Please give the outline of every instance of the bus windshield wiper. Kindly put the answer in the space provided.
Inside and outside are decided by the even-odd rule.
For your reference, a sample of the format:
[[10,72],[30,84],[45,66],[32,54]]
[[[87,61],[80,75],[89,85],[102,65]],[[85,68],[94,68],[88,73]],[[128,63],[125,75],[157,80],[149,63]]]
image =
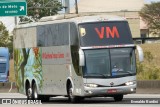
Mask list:
[[118,72],[126,73],[130,75],[133,75],[133,72],[129,71],[120,71]]
[[100,75],[104,77],[107,77],[103,74],[99,73],[89,73],[89,74],[93,75],[92,74],[96,75]]
[[129,71],[126,71],[128,74],[133,75],[133,72]]

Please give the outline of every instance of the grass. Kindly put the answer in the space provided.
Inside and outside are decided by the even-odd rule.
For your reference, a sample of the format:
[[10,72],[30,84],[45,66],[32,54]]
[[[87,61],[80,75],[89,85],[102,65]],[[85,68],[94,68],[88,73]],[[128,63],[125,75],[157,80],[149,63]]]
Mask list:
[[158,43],[155,43],[151,44],[142,44],[141,46],[143,50],[144,54],[144,61],[141,63],[137,62],[137,79],[140,80],[160,80],[160,53],[159,55],[160,51],[160,44]]
[[150,62],[148,62],[146,58],[145,58],[143,63],[148,65],[152,64],[156,66],[156,67],[160,67],[160,43],[155,43],[151,44],[144,44],[140,45],[142,48],[145,54],[145,52],[150,52],[153,57],[153,60]]

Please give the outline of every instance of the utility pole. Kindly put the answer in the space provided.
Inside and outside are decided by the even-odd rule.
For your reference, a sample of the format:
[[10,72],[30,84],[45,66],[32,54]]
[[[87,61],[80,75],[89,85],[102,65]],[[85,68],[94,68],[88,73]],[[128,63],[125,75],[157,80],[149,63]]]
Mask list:
[[70,5],[69,0],[64,0],[64,6],[66,15],[68,13],[70,13]]
[[17,17],[13,18],[16,20],[14,21],[16,26],[18,24],[17,19]]
[[76,14],[78,14],[78,5],[77,0],[75,0],[75,6]]

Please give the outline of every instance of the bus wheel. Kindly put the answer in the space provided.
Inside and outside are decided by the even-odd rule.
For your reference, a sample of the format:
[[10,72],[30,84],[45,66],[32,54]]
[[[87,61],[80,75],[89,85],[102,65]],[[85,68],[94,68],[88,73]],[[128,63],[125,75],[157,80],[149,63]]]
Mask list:
[[117,101],[122,101],[123,99],[123,95],[116,95],[115,97],[114,95],[114,100]]
[[50,98],[50,96],[44,95],[38,95],[38,93],[36,83],[34,83],[32,88],[33,90],[32,96],[34,100],[41,100],[43,102],[48,102]]
[[73,88],[71,84],[70,84],[68,88],[68,96],[69,100],[71,103],[75,103],[78,102],[78,97],[74,96],[73,95]]
[[38,95],[36,83],[34,83],[32,88],[33,90],[32,95],[34,100],[38,100]]
[[28,86],[26,90],[27,99],[30,100],[32,99],[32,89]]

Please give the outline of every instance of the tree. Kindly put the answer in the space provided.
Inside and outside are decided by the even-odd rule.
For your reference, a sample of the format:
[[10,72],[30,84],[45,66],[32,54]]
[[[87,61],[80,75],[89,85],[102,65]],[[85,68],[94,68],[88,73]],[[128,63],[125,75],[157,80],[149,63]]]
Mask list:
[[12,59],[13,55],[12,57],[13,49],[13,34],[12,36],[8,36],[10,37],[9,40],[10,40],[7,45],[8,49],[9,47],[9,51]]
[[6,28],[2,22],[0,22],[0,47],[8,47],[11,54],[13,51],[13,36],[9,36],[9,34]]
[[159,35],[160,37],[160,2],[153,2],[150,4],[145,4],[144,6],[139,13],[139,14],[147,25],[148,25],[150,32],[156,35]]
[[6,29],[6,28],[2,22],[0,22],[0,46],[3,47],[7,47],[8,41],[9,43],[9,35],[7,30]]
[[[20,17],[20,20],[21,22],[26,21],[36,21],[41,18],[41,17],[54,15],[58,13],[58,11],[60,11],[63,7],[61,3],[62,2],[60,2],[57,0],[27,0],[28,15],[27,16],[29,17]],[[34,19],[32,20],[30,19]]]

